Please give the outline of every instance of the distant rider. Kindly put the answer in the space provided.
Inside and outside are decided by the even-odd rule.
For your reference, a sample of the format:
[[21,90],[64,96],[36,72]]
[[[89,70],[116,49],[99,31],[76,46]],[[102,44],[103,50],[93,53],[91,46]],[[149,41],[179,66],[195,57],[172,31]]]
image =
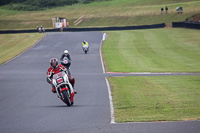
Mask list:
[[[52,66],[48,69],[47,74],[47,82],[52,85],[52,92],[55,93],[56,93],[56,89],[54,85],[53,86],[52,81],[53,75],[63,71],[66,72],[68,75],[69,80],[73,88],[74,88],[75,80],[72,76],[67,73],[67,68],[66,69],[63,65],[59,64],[58,65],[58,60],[56,58],[52,58],[50,61],[50,64]],[[74,90],[75,94],[77,93],[76,90]]]
[[88,47],[88,52],[89,50],[89,43],[88,42],[84,40],[82,43],[82,47],[84,47],[84,45],[87,45]]
[[[68,63],[69,63],[67,67],[68,68],[68,72],[71,76],[71,71],[70,73],[69,68],[71,64],[71,57],[68,51],[69,50],[64,50],[64,52],[61,57],[60,59],[61,63],[66,56],[68,59]],[[63,65],[62,62],[61,64]]]
[[87,45],[89,48],[89,43],[88,42],[84,40],[82,43],[82,46]]
[[60,60],[62,61],[64,57],[66,57],[70,60],[68,61],[71,61],[71,58],[69,53],[68,50],[64,50],[64,52],[61,57]]

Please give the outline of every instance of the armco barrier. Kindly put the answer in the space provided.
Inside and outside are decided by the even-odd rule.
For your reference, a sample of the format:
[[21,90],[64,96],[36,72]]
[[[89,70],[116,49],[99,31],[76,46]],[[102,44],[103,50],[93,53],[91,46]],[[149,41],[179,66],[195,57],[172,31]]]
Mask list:
[[30,33],[39,32],[36,30],[3,30],[5,31],[0,31],[0,34],[11,34],[14,33],[12,34],[17,33]]
[[[3,30],[5,31],[0,31],[0,34],[9,34],[22,33],[38,33],[38,31],[36,30]],[[47,29],[44,31],[49,32],[58,32],[61,30],[59,29]]]
[[172,27],[175,28],[185,28],[196,29],[200,29],[200,23],[184,22],[172,22]]
[[[69,31],[73,32],[84,31],[103,31],[118,30],[129,30],[144,29],[162,28],[166,27],[165,26],[165,23],[160,23],[162,24],[145,25],[139,26],[133,26],[117,27],[104,27],[88,28],[64,28],[63,31]],[[39,31],[36,30],[7,30],[3,31],[0,31],[0,34],[5,34],[20,33],[35,33]],[[45,29],[45,32],[60,32],[60,29]]]
[[137,26],[133,26],[117,27],[106,27],[90,28],[73,28],[63,29],[63,31],[103,31],[118,30],[131,30],[142,29],[146,29],[159,28],[163,28],[165,27],[165,23],[163,23],[161,24],[147,25]]

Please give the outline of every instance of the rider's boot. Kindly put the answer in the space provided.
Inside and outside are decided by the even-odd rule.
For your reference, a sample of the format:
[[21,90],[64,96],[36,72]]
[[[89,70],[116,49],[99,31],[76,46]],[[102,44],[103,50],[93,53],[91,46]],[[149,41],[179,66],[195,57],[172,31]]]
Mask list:
[[74,94],[77,94],[77,92],[74,87],[74,84],[72,84],[72,86],[74,90]]
[[77,94],[77,92],[74,88],[74,94]]
[[74,87],[75,81],[75,80],[70,74],[69,79],[70,83],[71,83],[74,90],[74,93],[77,94],[77,92]]

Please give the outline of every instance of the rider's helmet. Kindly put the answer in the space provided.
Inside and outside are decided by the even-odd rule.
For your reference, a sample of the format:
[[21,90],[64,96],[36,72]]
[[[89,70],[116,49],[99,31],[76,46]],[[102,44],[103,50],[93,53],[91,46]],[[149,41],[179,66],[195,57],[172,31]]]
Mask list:
[[58,67],[58,59],[54,58],[53,57],[50,61],[51,68],[52,66],[54,69]]
[[64,54],[68,54],[68,50],[64,50]]
[[84,39],[83,44],[86,44],[86,41]]

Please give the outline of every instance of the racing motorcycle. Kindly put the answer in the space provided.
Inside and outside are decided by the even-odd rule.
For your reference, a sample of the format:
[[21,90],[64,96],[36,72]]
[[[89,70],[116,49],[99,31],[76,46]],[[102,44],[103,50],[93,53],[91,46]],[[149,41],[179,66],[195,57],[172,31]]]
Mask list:
[[74,101],[74,90],[70,82],[69,83],[69,79],[66,73],[64,72],[60,72],[58,73],[53,75],[53,82],[52,82],[53,84],[56,88],[57,95],[59,99],[60,98],[66,105],[67,103],[67,106],[69,106],[73,105]]
[[85,53],[86,54],[87,54],[89,50],[89,46],[85,44],[85,45],[82,46],[83,50]]
[[71,72],[69,71],[71,63],[69,59],[66,57],[64,57],[61,62],[62,65],[66,68],[67,68],[69,75],[71,75]]

